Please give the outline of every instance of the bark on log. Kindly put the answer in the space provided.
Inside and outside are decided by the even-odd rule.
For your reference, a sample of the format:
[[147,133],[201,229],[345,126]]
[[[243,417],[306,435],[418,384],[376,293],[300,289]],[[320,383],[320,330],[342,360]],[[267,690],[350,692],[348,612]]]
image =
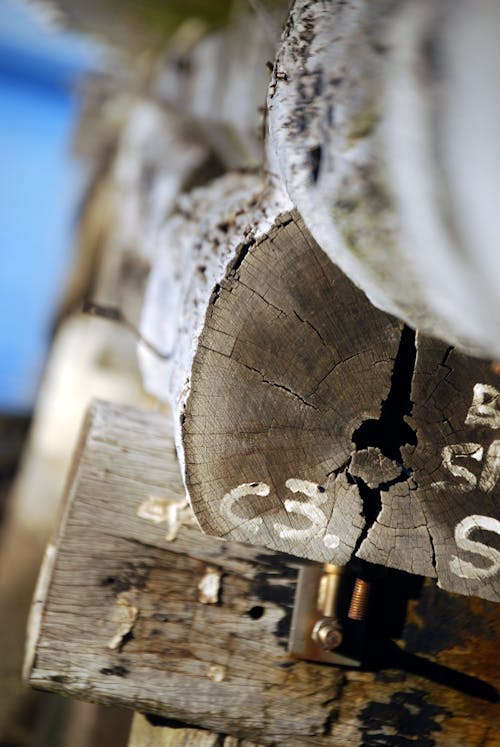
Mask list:
[[[35,603],[26,671],[31,685],[81,698],[122,705],[150,714],[150,723],[162,724],[161,717],[180,721],[276,747],[327,747],[382,743],[396,747],[404,741],[446,747],[495,747],[499,713],[490,700],[498,673],[494,651],[498,616],[492,603],[445,594],[429,582],[418,599],[411,602],[406,626],[401,634],[401,607],[408,596],[408,577],[403,577],[380,606],[391,634],[402,638],[407,649],[400,663],[419,674],[396,669],[394,658],[379,662],[379,674],[340,669],[291,659],[286,650],[298,560],[259,548],[215,540],[189,528],[181,528],[172,542],[165,542],[165,527],[156,522],[159,498],[166,503],[183,495],[168,424],[162,415],[95,403],[84,431],[68,490],[68,500],[49,563]],[[202,583],[209,573],[220,581],[210,589]],[[463,671],[490,684],[462,676]],[[426,656],[412,659],[413,652]]]
[[497,252],[500,152],[498,137],[500,110],[492,93],[500,71],[499,37],[500,9],[496,0],[482,0],[478,3],[377,0],[352,3],[330,0],[320,3],[296,0],[283,34],[268,95],[269,146],[291,198],[318,244],[379,307],[407,321],[410,325],[476,355],[500,357],[500,315],[498,303],[500,268]]
[[[173,352],[171,359],[160,365],[146,353],[144,367],[148,388],[175,403],[176,441],[191,502],[200,525],[209,534],[266,546],[317,561],[345,564],[354,555],[373,562],[436,578],[443,588],[498,600],[500,574],[498,497],[499,453],[498,377],[485,361],[469,358],[438,342],[414,333],[399,321],[373,308],[364,295],[332,264],[311,237],[296,211],[286,212],[284,199],[270,201],[258,193],[262,183],[254,177],[231,175],[185,199],[186,209],[166,225],[162,263],[155,271],[145,309],[143,331],[159,347]],[[200,241],[198,223],[200,214],[205,216]],[[472,458],[473,472],[459,460]],[[252,217],[252,233],[241,228]],[[241,195],[251,189],[251,197],[244,202]],[[474,413],[484,412],[480,424]]]
[[180,196],[175,210],[158,237],[158,256],[146,293],[141,325],[142,334],[168,356],[168,360],[162,361],[144,346],[139,345],[139,357],[146,389],[160,400],[170,402],[176,415],[176,442],[181,463],[183,459],[180,426],[186,400],[189,393],[192,361],[197,348],[197,339],[203,328],[207,308],[214,290],[224,278],[227,266],[236,261],[244,245],[250,243],[270,230],[276,217],[292,207],[290,202],[280,189],[267,188],[263,179],[258,175],[234,173],[217,180],[209,185]]

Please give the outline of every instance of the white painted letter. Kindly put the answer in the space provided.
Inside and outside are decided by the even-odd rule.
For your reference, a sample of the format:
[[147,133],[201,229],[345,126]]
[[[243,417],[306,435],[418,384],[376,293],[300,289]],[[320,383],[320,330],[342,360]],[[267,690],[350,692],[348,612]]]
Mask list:
[[488,493],[492,491],[496,485],[500,476],[500,440],[493,441],[488,450],[483,471],[480,479],[479,486],[481,490]]
[[472,562],[461,560],[455,555],[450,561],[450,568],[453,573],[462,578],[479,580],[491,577],[500,570],[500,552],[482,542],[470,540],[468,535],[475,529],[482,529],[500,534],[500,521],[488,516],[472,515],[463,519],[455,528],[455,540],[458,547],[462,550],[475,553],[492,562],[488,568],[478,568]]
[[[284,503],[285,508],[288,513],[294,513],[304,515],[311,523],[309,527],[302,529],[291,528],[278,522],[274,526],[281,538],[308,539],[316,535],[321,536],[325,532],[327,524],[327,518],[325,514],[318,506],[322,506],[329,498],[326,489],[316,483],[292,478],[286,481],[286,487],[293,493],[300,492],[312,499],[310,502],[295,501],[287,499]],[[341,539],[332,533],[323,537],[323,543],[331,549],[338,547]]]
[[483,447],[477,443],[465,443],[445,446],[442,451],[442,466],[455,477],[462,478],[466,483],[450,484],[444,481],[433,483],[433,487],[439,489],[448,489],[451,487],[465,492],[473,490],[477,484],[477,479],[475,475],[465,467],[457,464],[452,461],[455,458],[461,458],[468,457],[480,462],[483,456]]
[[500,393],[494,386],[479,383],[474,386],[472,403],[465,420],[465,424],[470,425],[480,425],[487,426],[491,428],[500,428]]
[[235,529],[240,529],[245,530],[253,534],[257,534],[262,524],[262,517],[257,517],[245,520],[233,512],[233,506],[239,499],[248,495],[268,496],[270,492],[270,486],[264,483],[245,483],[233,489],[228,493],[223,496],[220,506],[220,512],[231,524],[231,532]]

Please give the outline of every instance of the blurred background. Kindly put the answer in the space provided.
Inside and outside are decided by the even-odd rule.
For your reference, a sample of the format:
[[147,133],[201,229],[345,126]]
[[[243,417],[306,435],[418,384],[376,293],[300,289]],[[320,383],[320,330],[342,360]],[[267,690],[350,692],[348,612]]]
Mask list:
[[261,166],[264,106],[269,70],[287,5],[283,0],[102,0],[61,0],[57,2],[0,0],[0,631],[0,747],[96,747],[128,744],[130,714],[35,692],[25,687],[21,677],[26,622],[42,554],[55,524],[72,455],[87,406],[93,397],[146,407],[158,406],[143,391],[135,354],[136,341],[130,330],[81,313],[84,299],[119,307],[134,325],[139,321],[145,285],[157,250],[159,232],[180,193],[232,168],[254,169]]

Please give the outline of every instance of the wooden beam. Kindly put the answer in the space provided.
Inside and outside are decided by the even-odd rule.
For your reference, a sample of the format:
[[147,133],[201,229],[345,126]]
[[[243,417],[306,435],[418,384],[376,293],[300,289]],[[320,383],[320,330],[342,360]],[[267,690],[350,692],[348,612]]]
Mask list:
[[153,723],[195,726],[263,744],[287,747],[352,747],[395,732],[414,741],[417,736],[434,744],[493,747],[498,716],[492,702],[497,676],[494,631],[499,622],[493,604],[478,599],[445,595],[430,582],[412,605],[404,632],[398,628],[394,604],[402,606],[408,576],[380,607],[392,611],[392,634],[404,637],[406,651],[399,662],[407,671],[398,670],[390,645],[378,673],[351,671],[292,659],[286,649],[299,560],[260,548],[203,536],[195,527],[178,527],[184,496],[168,421],[164,415],[95,402],[89,413],[68,485],[66,505],[58,533],[47,554],[31,621],[25,675],[32,686],[106,704],[115,704],[153,715]]

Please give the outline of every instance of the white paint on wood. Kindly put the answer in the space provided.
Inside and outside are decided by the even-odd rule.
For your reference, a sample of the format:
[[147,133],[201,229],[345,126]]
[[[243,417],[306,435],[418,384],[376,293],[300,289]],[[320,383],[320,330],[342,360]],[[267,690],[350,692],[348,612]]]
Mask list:
[[470,539],[470,534],[475,530],[481,529],[500,535],[500,521],[491,517],[474,514],[463,519],[455,528],[455,539],[458,547],[465,552],[475,553],[488,561],[488,566],[480,567],[467,560],[461,559],[457,556],[453,555],[450,561],[450,570],[458,576],[467,579],[487,579],[496,575],[500,570],[500,552],[494,548],[482,542]]
[[486,456],[484,468],[479,481],[479,488],[486,493],[491,493],[496,486],[500,477],[500,440],[496,440],[491,443]]
[[323,544],[330,549],[338,548],[341,539],[336,534],[324,534],[328,523],[327,517],[320,507],[330,500],[326,488],[310,481],[293,478],[286,481],[286,486],[292,493],[301,493],[309,497],[311,501],[301,501],[286,499],[284,503],[285,510],[289,513],[302,515],[310,521],[310,526],[302,529],[296,529],[285,526],[280,523],[275,523],[274,527],[279,537],[297,539],[303,541],[315,535],[324,533]]
[[315,532],[324,530],[324,526],[326,518],[323,512],[317,507],[311,503],[285,499],[284,504],[285,510],[290,514],[295,514],[303,516],[309,520],[311,524],[306,528],[294,528],[275,522],[274,527],[279,537],[288,539],[293,541],[298,540],[302,542],[313,535]]
[[236,538],[235,532],[243,523],[246,531],[251,535],[256,535],[263,524],[261,515],[245,521],[235,513],[234,507],[238,500],[251,495],[266,496],[270,495],[270,487],[266,483],[258,482],[252,483],[245,483],[231,490],[223,496],[220,506],[220,512],[228,521],[231,528],[229,534]]
[[132,630],[138,615],[139,610],[135,603],[138,596],[137,589],[132,589],[128,591],[119,593],[116,598],[115,607],[113,614],[113,622],[117,625],[117,629],[108,644],[108,648],[112,650],[119,649],[127,635],[129,635]]
[[217,604],[219,601],[221,590],[221,581],[222,575],[219,569],[212,566],[207,566],[204,574],[198,585],[198,600],[203,604]]
[[137,515],[141,518],[151,521],[157,524],[162,523],[166,523],[167,527],[165,538],[168,543],[174,540],[180,527],[184,525],[195,524],[195,519],[186,497],[177,498],[173,497],[165,498],[151,495],[142,502],[137,510]]
[[[457,464],[454,460],[459,459],[471,458],[480,463],[483,459],[485,449],[480,443],[470,442],[446,445],[442,450],[442,466],[453,476],[464,481],[454,485],[455,489],[465,492],[472,491],[478,486],[481,491],[489,493],[494,489],[500,476],[500,440],[494,440],[490,445],[487,451],[483,469],[479,481],[474,473],[461,464]],[[492,385],[477,383],[473,389],[473,399],[465,420],[465,424],[471,426],[485,426],[495,429],[500,427],[500,411],[498,407],[500,392]],[[450,486],[446,480],[433,483],[432,487],[441,490],[446,490]]]
[[[472,458],[477,461],[481,461],[483,457],[483,448],[480,444],[471,442],[467,443],[448,445],[442,448],[442,465],[451,475],[464,481],[457,486],[459,490],[468,491],[474,489],[477,484],[477,478],[470,470],[454,461],[456,459]],[[447,482],[433,484],[437,487],[441,488],[446,488]]]
[[500,393],[496,387],[486,384],[478,383],[474,386],[473,393],[473,399],[465,421],[465,425],[478,426],[487,426],[493,429],[500,428]]

